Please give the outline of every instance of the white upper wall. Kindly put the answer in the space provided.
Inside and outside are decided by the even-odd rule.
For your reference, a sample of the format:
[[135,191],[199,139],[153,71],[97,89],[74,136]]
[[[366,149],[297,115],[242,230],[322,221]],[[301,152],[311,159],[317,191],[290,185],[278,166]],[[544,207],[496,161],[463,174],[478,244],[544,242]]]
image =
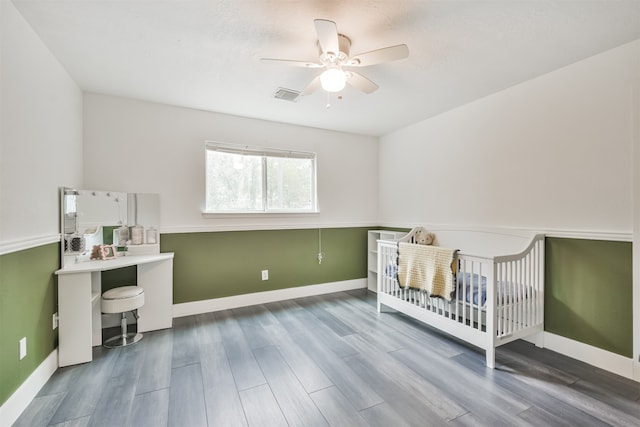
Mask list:
[[[84,188],[119,191],[160,193],[162,232],[181,232],[268,228],[369,226],[377,223],[378,147],[377,138],[316,129],[214,113],[91,93],[84,93]],[[205,140],[244,144],[253,146],[317,152],[318,197],[320,213],[303,215],[252,215],[217,217],[203,217],[205,186]]]
[[639,120],[638,103],[633,100],[634,86],[639,84],[640,74],[636,60],[640,55],[640,40],[587,59],[382,137],[380,143],[380,220],[387,225],[439,224],[526,228],[549,230],[630,233],[633,229],[633,183],[634,121]]
[[0,135],[0,254],[51,241],[59,240],[59,187],[65,185],[79,185],[82,181],[82,94],[79,88],[9,1],[1,1],[0,6],[1,10]]

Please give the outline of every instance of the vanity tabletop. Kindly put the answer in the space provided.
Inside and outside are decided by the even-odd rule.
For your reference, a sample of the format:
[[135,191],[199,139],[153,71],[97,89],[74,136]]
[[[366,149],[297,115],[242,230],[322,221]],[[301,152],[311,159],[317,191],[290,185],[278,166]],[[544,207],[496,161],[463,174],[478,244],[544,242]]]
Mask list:
[[174,258],[174,252],[162,253],[146,255],[122,256],[116,258],[103,260],[95,260],[83,261],[73,264],[68,265],[56,271],[55,274],[58,275],[71,274],[110,270],[129,266],[156,262]]

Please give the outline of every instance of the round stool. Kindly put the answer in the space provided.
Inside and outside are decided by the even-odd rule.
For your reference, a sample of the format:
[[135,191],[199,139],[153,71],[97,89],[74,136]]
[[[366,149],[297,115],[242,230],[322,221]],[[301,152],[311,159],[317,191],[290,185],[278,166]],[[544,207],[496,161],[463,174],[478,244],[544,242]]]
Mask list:
[[138,318],[137,309],[144,305],[144,288],[137,286],[124,286],[111,289],[103,293],[101,300],[101,311],[104,313],[121,313],[121,334],[108,339],[103,343],[104,347],[111,348],[121,347],[136,343],[142,338],[142,333],[127,333],[126,312],[131,311],[137,320]]

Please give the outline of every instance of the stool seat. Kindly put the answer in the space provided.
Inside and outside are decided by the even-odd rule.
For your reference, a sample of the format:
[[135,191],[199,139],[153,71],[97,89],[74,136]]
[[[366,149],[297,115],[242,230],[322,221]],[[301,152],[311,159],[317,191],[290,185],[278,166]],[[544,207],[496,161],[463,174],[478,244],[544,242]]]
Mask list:
[[122,286],[105,291],[102,296],[101,305],[101,311],[104,313],[120,313],[134,310],[144,305],[144,288],[137,286]]
[[111,300],[112,299],[118,299],[129,298],[137,296],[143,293],[144,289],[138,286],[121,286],[106,291],[102,294],[102,298]]
[[115,313],[121,313],[121,334],[105,341],[103,345],[108,348],[123,347],[137,342],[142,338],[142,334],[138,333],[127,333],[126,316],[126,312],[132,311],[135,317],[138,318],[137,309],[144,305],[144,288],[137,286],[123,286],[110,289],[102,294],[101,303],[101,311],[108,314]]

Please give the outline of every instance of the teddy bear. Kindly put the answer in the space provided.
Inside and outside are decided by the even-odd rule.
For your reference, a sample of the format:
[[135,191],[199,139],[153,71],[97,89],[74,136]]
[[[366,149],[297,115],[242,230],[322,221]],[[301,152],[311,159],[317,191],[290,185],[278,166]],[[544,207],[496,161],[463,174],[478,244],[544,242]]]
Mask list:
[[435,235],[429,232],[423,227],[418,227],[414,233],[414,239],[415,243],[423,245],[432,245],[434,241]]

